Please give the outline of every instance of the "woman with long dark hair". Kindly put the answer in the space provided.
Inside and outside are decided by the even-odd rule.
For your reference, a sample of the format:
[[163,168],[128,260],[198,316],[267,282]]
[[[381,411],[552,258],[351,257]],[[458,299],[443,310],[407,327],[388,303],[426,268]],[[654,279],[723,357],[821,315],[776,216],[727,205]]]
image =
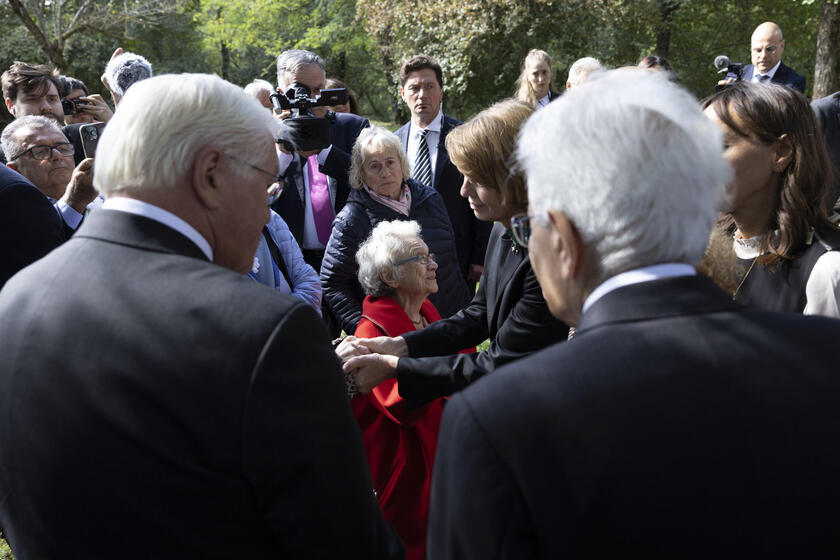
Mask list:
[[725,156],[733,168],[734,176],[727,189],[730,198],[728,212],[722,216],[708,256],[721,254],[715,250],[715,240],[725,239],[732,247],[736,264],[730,267],[722,266],[711,257],[705,260],[714,277],[728,278],[735,298],[748,304],[765,309],[840,317],[840,240],[840,233],[828,220],[827,190],[830,183],[831,165],[811,108],[805,97],[796,90],[781,85],[738,82],[705,99],[702,104],[708,117],[719,125],[724,135]]

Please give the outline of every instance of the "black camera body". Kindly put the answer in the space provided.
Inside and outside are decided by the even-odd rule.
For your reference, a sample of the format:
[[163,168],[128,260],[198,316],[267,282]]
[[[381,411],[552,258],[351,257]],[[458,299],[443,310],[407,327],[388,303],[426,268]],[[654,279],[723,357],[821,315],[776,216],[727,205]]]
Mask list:
[[743,72],[745,65],[744,63],[732,63],[727,56],[717,56],[714,62],[715,66],[718,70],[718,74],[726,73],[723,79],[725,83],[716,85],[714,89],[715,91],[719,91],[732,83],[742,80]]
[[63,111],[65,115],[74,115],[82,111],[85,104],[78,98],[72,99],[66,98],[62,98],[61,101]]
[[330,128],[330,119],[315,117],[312,113],[312,108],[317,107],[339,105],[347,102],[346,88],[339,88],[322,90],[318,98],[311,98],[311,91],[309,87],[300,83],[294,83],[284,94],[272,93],[270,97],[275,112],[291,111],[291,117],[285,120],[285,125],[291,129],[291,141],[282,140],[284,148],[290,151],[307,151],[323,149],[331,145]]

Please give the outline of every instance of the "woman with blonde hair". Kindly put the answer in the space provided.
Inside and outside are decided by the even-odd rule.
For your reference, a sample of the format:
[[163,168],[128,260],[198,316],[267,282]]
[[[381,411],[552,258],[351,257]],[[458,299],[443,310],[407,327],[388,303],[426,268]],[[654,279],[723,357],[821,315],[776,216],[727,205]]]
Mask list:
[[517,82],[517,99],[536,108],[546,105],[559,96],[551,87],[552,76],[551,59],[546,51],[539,49],[531,49],[522,64],[522,70]]

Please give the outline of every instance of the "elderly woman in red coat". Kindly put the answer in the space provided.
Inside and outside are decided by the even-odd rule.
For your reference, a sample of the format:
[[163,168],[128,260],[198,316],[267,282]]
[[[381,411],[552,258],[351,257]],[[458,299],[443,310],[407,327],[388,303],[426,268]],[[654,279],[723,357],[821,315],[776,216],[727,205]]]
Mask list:
[[[387,379],[368,394],[357,396],[350,402],[362,433],[376,493],[386,518],[396,530],[406,545],[408,560],[424,559],[431,475],[438,432],[445,399],[438,398],[416,410],[408,410],[399,394],[397,379]],[[420,227],[415,221],[397,221],[378,223],[356,255],[359,266],[358,278],[367,296],[363,302],[362,317],[355,332],[355,337],[397,336],[410,331],[421,329],[441,317],[427,296],[438,291],[436,276],[437,264],[420,235]]]

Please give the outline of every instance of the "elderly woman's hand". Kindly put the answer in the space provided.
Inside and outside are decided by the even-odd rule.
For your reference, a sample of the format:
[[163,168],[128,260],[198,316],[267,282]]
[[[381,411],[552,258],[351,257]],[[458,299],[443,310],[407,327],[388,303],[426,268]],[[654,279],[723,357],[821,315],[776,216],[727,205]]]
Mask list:
[[345,362],[349,359],[355,356],[370,354],[370,350],[365,346],[359,343],[359,339],[351,335],[341,339],[341,341],[335,349],[336,353],[342,362]]
[[370,353],[374,353],[391,356],[404,357],[408,356],[408,349],[404,338],[401,336],[393,338],[385,336],[365,339],[355,339],[354,342],[357,345],[362,346],[368,349]]
[[353,377],[358,391],[362,394],[367,394],[380,383],[385,380],[396,375],[398,358],[394,356],[388,356],[377,354],[370,354],[368,355],[358,356],[351,358],[344,363],[343,369],[344,373]]

